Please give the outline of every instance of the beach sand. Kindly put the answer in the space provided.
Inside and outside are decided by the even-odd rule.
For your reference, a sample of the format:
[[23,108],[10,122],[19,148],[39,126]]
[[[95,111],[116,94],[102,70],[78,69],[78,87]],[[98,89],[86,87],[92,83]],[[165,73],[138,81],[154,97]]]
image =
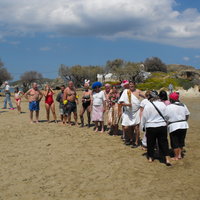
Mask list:
[[[30,124],[29,120],[28,103],[24,99],[22,103],[22,108],[25,113],[19,115],[16,110],[6,110],[0,109],[0,200],[133,200],[155,200],[159,199],[166,200],[174,199],[179,200],[189,199],[196,200],[200,199],[200,139],[199,135],[200,125],[200,98],[186,98],[182,100],[188,107],[191,113],[189,122],[190,128],[187,135],[185,152],[185,158],[177,162],[173,161],[173,167],[168,167],[161,163],[157,160],[153,163],[148,163],[141,148],[133,149],[124,145],[119,136],[110,136],[104,133],[94,133],[92,128],[84,128],[64,126],[60,124],[50,123],[46,122],[44,102],[41,102],[40,124]],[[0,97],[0,105],[3,105],[3,97]],[[57,114],[58,112],[58,105],[56,102]]]

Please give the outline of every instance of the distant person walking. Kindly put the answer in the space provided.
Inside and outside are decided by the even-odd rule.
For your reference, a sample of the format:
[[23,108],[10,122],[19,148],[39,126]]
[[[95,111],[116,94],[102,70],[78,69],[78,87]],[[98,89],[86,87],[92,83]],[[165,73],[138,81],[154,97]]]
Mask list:
[[5,94],[4,105],[3,109],[6,109],[7,107],[7,102],[9,104],[10,108],[10,110],[14,110],[11,100],[10,96],[11,98],[10,87],[7,81],[5,81],[4,86],[5,84],[4,92]]
[[35,110],[36,116],[36,123],[40,122],[39,121],[39,111],[40,109],[39,104],[43,96],[42,92],[38,89],[37,83],[33,83],[32,86],[32,88],[26,92],[24,96],[25,96],[26,100],[27,98],[29,102],[30,118],[31,123],[34,123],[33,118],[33,113]]

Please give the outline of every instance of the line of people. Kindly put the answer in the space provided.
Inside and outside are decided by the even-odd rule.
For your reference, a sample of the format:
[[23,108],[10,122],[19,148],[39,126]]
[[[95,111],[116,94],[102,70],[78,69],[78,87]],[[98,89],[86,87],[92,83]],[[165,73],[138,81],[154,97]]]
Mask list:
[[[84,127],[84,113],[87,112],[87,126],[91,127],[91,120],[94,124],[94,130],[95,132],[99,131],[104,132],[106,127],[110,135],[118,135],[119,131],[118,126],[121,120],[122,130],[122,138],[125,144],[136,148],[142,144],[143,147],[147,149],[147,157],[149,162],[153,162],[154,158],[155,148],[156,147],[165,159],[166,165],[170,166],[171,164],[169,155],[168,132],[170,136],[171,147],[174,151],[174,156],[172,159],[176,161],[182,158],[183,148],[185,145],[185,139],[188,126],[187,120],[188,120],[190,113],[187,107],[179,101],[179,94],[173,91],[169,96],[169,101],[166,91],[162,90],[159,94],[155,91],[147,91],[145,94],[140,90],[136,88],[136,84],[132,81],[123,81],[121,85],[123,89],[120,93],[117,86],[108,84],[105,85],[105,90],[101,90],[102,86],[102,83],[96,82],[92,84],[92,90],[90,90],[90,83],[87,79],[84,84],[84,90],[82,94],[80,110],[80,127]],[[29,100],[30,120],[33,124],[33,114],[34,110],[36,114],[36,123],[39,123],[39,104],[44,95],[45,99],[45,104],[47,121],[50,122],[50,111],[52,111],[55,123],[57,120],[55,109],[55,104],[53,96],[55,93],[47,84],[43,93],[38,88],[36,83],[33,83],[32,88],[24,94],[19,92],[18,87],[15,92],[15,100],[18,102],[17,107],[19,112],[21,112],[20,102],[22,95]],[[72,125],[71,114],[73,113],[75,125],[78,125],[77,105],[79,104],[79,99],[76,90],[72,81],[67,82],[69,87],[61,86],[61,90],[56,97],[56,101],[59,102],[59,109],[61,121],[64,125]],[[142,142],[140,140],[140,130],[143,130],[144,134]],[[107,127],[104,123],[104,118],[107,118]]]

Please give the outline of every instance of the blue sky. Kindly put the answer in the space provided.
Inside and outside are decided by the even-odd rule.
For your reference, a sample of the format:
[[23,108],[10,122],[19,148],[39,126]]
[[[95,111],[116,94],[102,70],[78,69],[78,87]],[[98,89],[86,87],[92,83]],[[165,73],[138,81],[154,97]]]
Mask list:
[[144,60],[149,57],[154,56],[158,57],[167,64],[180,64],[191,65],[200,69],[200,2],[197,0],[127,0],[56,0],[31,0],[27,1],[23,0],[0,0],[0,58],[4,62],[5,66],[13,76],[15,80],[19,79],[20,75],[26,71],[35,70],[42,73],[44,77],[53,78],[57,77],[60,64],[71,66],[78,64],[83,65],[104,65],[107,60],[111,60],[117,58],[121,58],[127,61],[139,62]]

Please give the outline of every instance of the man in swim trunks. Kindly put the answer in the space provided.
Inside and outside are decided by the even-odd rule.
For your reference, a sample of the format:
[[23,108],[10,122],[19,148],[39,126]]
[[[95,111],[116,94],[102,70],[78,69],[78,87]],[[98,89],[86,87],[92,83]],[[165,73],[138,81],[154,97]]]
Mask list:
[[25,96],[26,100],[27,98],[29,102],[30,118],[31,123],[35,122],[33,120],[33,113],[35,110],[36,116],[36,123],[40,122],[38,121],[39,117],[39,113],[40,107],[39,109],[39,104],[43,96],[42,92],[38,89],[37,83],[33,83],[32,86],[32,88],[26,92],[24,96]]
[[73,111],[74,115],[75,125],[79,124],[77,122],[78,117],[77,116],[77,108],[78,100],[76,92],[74,85],[75,84],[71,81],[68,82],[68,87],[64,90],[63,99],[63,101],[66,101],[67,99],[67,102],[64,107],[64,111],[65,115],[67,115],[68,122],[71,126],[71,114]]

